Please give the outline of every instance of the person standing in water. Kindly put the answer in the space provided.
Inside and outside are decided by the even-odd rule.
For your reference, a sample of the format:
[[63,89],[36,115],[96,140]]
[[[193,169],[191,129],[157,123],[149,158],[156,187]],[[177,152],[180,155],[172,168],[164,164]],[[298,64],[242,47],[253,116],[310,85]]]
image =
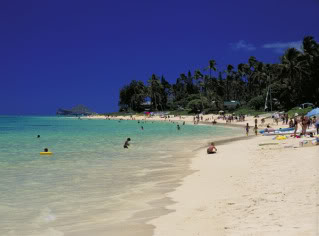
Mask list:
[[129,148],[127,147],[131,144],[129,142],[132,140],[130,138],[126,138],[128,139],[126,140],[123,147],[125,148]]
[[249,128],[249,123],[247,123],[245,128],[247,137],[249,135],[249,131],[250,127]]
[[180,127],[178,123],[177,126],[177,130],[180,130]]

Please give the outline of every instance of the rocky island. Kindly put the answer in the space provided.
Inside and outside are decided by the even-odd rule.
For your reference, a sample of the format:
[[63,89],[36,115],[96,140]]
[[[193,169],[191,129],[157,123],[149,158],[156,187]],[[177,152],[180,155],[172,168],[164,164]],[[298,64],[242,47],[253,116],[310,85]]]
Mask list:
[[83,105],[77,105],[70,109],[64,109],[60,108],[57,110],[56,115],[73,116],[84,116],[98,114],[95,112],[93,112],[88,108]]

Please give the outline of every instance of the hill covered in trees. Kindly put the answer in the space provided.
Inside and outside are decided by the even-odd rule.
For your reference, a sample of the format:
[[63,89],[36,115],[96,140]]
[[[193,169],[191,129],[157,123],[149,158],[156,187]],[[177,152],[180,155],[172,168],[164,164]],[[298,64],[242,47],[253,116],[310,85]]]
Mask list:
[[287,49],[284,54],[280,57],[280,62],[273,64],[264,63],[251,56],[247,62],[238,64],[237,68],[229,64],[225,71],[218,70],[216,60],[210,60],[205,68],[182,74],[177,78],[175,84],[170,84],[164,77],[153,74],[146,84],[141,81],[132,80],[130,84],[124,86],[120,91],[120,95],[119,106],[121,111],[134,111],[139,112],[144,110],[143,103],[149,99],[151,103],[151,110],[155,111],[160,110],[170,110],[189,109],[194,112],[203,111],[209,112],[218,110],[223,108],[224,101],[228,101],[235,100],[256,110],[264,109],[265,102],[267,96],[267,101],[271,102],[273,109],[288,110],[305,102],[309,102],[319,106],[319,45],[312,36],[308,36],[303,39],[303,47],[302,51],[292,48]]

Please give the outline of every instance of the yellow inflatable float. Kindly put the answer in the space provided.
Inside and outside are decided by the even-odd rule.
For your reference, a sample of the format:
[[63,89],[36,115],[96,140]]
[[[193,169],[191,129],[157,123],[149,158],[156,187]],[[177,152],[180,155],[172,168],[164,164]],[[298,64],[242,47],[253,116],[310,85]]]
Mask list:
[[286,140],[288,138],[285,136],[278,136],[277,135],[276,140]]
[[40,152],[40,155],[52,155],[54,153],[50,152]]
[[48,148],[44,148],[44,151],[39,153],[41,154],[39,155],[51,155],[54,153],[50,152],[49,152]]

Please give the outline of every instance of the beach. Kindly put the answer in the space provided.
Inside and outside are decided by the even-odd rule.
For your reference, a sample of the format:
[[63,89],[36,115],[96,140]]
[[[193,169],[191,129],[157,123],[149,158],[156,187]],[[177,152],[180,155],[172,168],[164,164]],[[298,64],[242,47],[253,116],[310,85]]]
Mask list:
[[[210,155],[206,154],[207,143],[197,149],[191,161],[190,168],[193,173],[185,177],[174,191],[170,192],[165,195],[172,203],[166,207],[167,214],[146,222],[154,228],[153,236],[168,236],[255,235],[318,235],[319,211],[319,189],[318,185],[319,175],[319,146],[301,147],[300,141],[305,140],[311,142],[312,138],[304,138],[300,139],[291,137],[283,140],[277,140],[272,136],[252,135],[253,131],[251,127],[249,137],[244,136],[233,138],[229,137],[216,142],[218,153]],[[213,118],[217,121],[216,125],[242,128],[244,133],[244,127],[248,123],[250,127],[254,126],[255,120],[253,116],[246,117],[245,121],[228,123],[224,120],[218,119],[216,115],[204,115],[202,120],[199,124],[211,125]],[[157,116],[149,118],[134,115],[133,119],[162,121],[178,123],[184,122],[192,124],[193,120],[191,116],[171,117],[167,119]],[[277,125],[267,114],[258,119],[259,130],[268,125],[274,128],[287,128],[280,121]],[[126,117],[114,117],[110,119],[129,119]],[[266,118],[265,124],[261,125],[261,118]]]
[[[299,147],[300,139],[273,140],[273,136],[255,136],[251,129],[249,137],[245,135],[245,123],[254,124],[254,117],[249,117],[243,122],[227,123],[219,118],[217,125],[211,125],[212,117],[207,115],[199,125],[193,125],[193,117],[170,117],[170,120],[159,117],[119,117],[89,117],[81,119],[52,117],[2,117],[3,135],[0,140],[2,157],[0,162],[2,181],[0,188],[4,194],[0,195],[0,215],[5,216],[7,220],[0,222],[2,235],[103,235],[126,236],[139,235],[143,236],[160,235],[285,235],[313,235],[317,232],[318,188],[318,146],[310,147]],[[47,146],[54,154],[49,158],[39,157],[39,149]],[[218,150],[216,154],[207,155],[206,149],[210,141],[214,141]],[[133,140],[128,150],[123,149],[122,145],[128,134]],[[270,118],[269,123],[277,128],[286,126],[273,124]],[[177,124],[181,125],[181,131],[176,128]],[[41,138],[36,138],[36,134],[41,134]],[[7,140],[13,140],[8,145]]]
[[298,148],[299,139],[273,140],[269,137],[258,136],[257,138],[237,141],[218,146],[218,154],[208,155],[203,147],[193,159],[190,168],[196,172],[183,179],[182,184],[173,192],[166,194],[175,203],[167,207],[172,213],[162,216],[149,222],[155,226],[154,236],[182,236],[240,235],[318,235],[318,189],[319,146]]

